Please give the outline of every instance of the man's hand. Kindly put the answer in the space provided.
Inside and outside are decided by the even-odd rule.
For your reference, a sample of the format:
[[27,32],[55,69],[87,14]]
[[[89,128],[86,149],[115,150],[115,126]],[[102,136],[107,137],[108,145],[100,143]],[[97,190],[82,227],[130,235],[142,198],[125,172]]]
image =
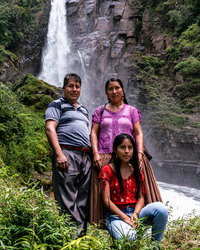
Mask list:
[[102,167],[102,163],[101,158],[99,154],[100,153],[95,153],[93,159],[93,166],[99,170],[100,171]]
[[57,156],[57,161],[58,167],[61,172],[66,172],[68,169],[68,162],[66,157],[62,152],[61,154]]

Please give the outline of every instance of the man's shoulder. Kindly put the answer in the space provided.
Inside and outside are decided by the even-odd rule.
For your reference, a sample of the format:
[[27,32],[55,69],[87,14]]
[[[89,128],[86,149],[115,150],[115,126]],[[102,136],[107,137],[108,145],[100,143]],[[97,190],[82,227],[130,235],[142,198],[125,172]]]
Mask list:
[[89,113],[88,109],[82,105],[80,105],[81,107],[80,106],[81,110],[82,111],[86,113]]
[[81,111],[87,118],[88,120],[89,118],[89,112],[86,107],[85,107],[82,105],[80,105],[79,111]]

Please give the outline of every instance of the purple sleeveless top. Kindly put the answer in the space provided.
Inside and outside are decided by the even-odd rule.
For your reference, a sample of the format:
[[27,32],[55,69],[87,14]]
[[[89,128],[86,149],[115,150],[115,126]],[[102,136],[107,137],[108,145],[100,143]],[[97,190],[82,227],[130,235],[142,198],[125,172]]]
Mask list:
[[133,128],[133,124],[137,122],[139,119],[141,123],[141,118],[140,111],[136,109],[136,108],[126,104],[124,104],[122,109],[114,113],[114,112],[108,110],[105,105],[105,107],[103,113],[101,117],[101,105],[97,108],[92,116],[92,122],[95,122],[100,123],[99,137],[98,144],[98,149],[99,153],[112,153],[113,149],[113,144],[115,137],[121,133],[126,133],[132,136],[134,140],[133,134],[134,132]]

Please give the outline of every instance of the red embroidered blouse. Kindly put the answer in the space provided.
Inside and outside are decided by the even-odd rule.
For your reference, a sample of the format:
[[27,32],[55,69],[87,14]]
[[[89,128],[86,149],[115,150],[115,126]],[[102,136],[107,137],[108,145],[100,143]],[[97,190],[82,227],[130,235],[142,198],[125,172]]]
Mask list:
[[[107,179],[110,183],[110,198],[111,200],[118,208],[123,209],[127,207],[128,206],[134,207],[137,202],[136,195],[137,188],[135,178],[133,172],[127,179],[123,179],[123,183],[124,193],[120,192],[119,181],[118,183],[117,177],[115,171],[109,166],[111,165],[105,165],[101,170],[101,171],[98,178],[99,180],[102,179],[103,183],[103,189],[105,190],[106,181]],[[141,171],[142,179],[142,190],[143,194],[146,194],[146,190],[143,173]]]

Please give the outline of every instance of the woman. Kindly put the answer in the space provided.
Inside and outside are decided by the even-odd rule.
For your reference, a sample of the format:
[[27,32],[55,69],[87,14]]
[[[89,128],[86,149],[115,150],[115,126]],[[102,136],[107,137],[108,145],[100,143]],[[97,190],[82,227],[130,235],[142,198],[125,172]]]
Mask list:
[[112,157],[109,164],[104,166],[101,170],[99,177],[101,181],[102,198],[107,209],[106,216],[106,225],[109,232],[114,238],[119,239],[125,236],[132,240],[136,240],[136,234],[137,220],[140,219],[144,225],[152,225],[152,239],[161,242],[168,217],[168,212],[165,206],[160,202],[155,202],[144,207],[144,195],[146,192],[143,174],[139,168],[137,150],[134,142],[132,138],[129,134],[122,133],[116,137],[114,141]]
[[[100,194],[100,185],[98,179],[99,172],[103,166],[109,162],[113,148],[113,143],[116,136],[121,133],[127,133],[132,136],[134,136],[137,148],[139,163],[139,167],[144,169],[143,161],[148,163],[148,161],[144,156],[143,150],[144,144],[143,134],[140,123],[141,119],[140,112],[134,107],[128,105],[125,95],[123,85],[120,79],[112,78],[107,81],[105,87],[105,91],[107,95],[109,101],[102,110],[102,106],[100,106],[96,109],[92,118],[93,125],[91,131],[91,143],[93,154],[93,162],[91,178],[90,193],[90,205],[89,222],[92,224],[94,221],[98,225],[105,217],[105,209],[102,202]],[[148,185],[147,188],[147,196],[150,197],[149,192]]]

